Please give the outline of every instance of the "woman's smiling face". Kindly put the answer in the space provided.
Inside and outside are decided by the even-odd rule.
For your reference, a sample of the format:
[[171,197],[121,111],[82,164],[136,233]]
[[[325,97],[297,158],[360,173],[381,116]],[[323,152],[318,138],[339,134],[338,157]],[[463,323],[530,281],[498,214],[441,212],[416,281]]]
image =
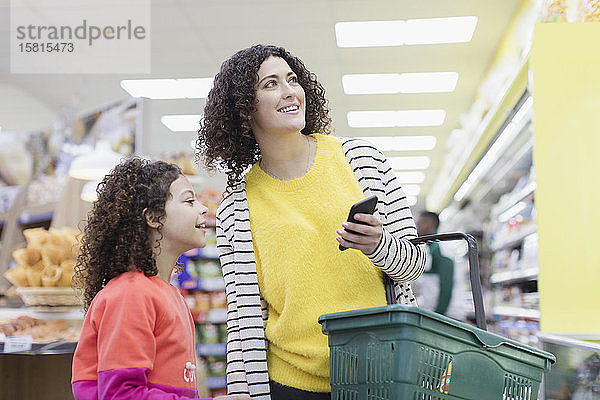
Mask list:
[[264,60],[258,71],[258,82],[256,86],[256,109],[251,122],[252,129],[255,135],[261,136],[266,133],[300,132],[305,126],[305,92],[298,82],[298,79],[285,60],[279,57],[270,56]]

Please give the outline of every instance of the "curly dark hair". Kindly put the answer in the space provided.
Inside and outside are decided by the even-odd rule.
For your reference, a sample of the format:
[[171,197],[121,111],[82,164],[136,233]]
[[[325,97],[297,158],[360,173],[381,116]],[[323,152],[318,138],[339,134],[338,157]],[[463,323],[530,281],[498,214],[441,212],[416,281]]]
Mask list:
[[301,132],[305,134],[317,133],[330,134],[332,130],[325,90],[318,81],[315,74],[310,72],[299,58],[292,55],[283,48],[271,45],[255,45],[236,53],[222,64],[220,71],[215,77],[213,87],[208,96],[196,143],[197,163],[202,159],[209,172],[219,167],[224,169],[228,177],[227,188],[231,189],[239,182],[246,169],[260,159],[260,151],[249,122],[256,109],[256,85],[258,81],[258,71],[264,60],[271,56],[283,58],[298,77],[298,82],[305,91],[306,105],[306,126]]
[[147,276],[154,276],[159,273],[153,255],[153,244],[150,240],[150,229],[146,222],[145,209],[158,219],[160,231],[165,213],[165,205],[170,193],[170,186],[182,173],[177,165],[161,161],[153,162],[135,157],[131,157],[122,161],[102,180],[97,189],[98,198],[89,214],[81,242],[81,249],[76,263],[74,282],[76,287],[82,291],[84,308],[86,312],[97,293],[112,279],[125,272],[135,270],[141,271]]

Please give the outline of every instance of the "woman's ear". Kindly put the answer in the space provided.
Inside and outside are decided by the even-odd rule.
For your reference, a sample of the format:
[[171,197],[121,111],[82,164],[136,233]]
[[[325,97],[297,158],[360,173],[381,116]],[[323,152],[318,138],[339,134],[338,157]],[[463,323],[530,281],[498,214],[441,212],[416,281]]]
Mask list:
[[160,223],[159,218],[157,214],[145,208],[142,213],[143,213],[145,219],[147,224],[150,228],[157,229],[160,227]]

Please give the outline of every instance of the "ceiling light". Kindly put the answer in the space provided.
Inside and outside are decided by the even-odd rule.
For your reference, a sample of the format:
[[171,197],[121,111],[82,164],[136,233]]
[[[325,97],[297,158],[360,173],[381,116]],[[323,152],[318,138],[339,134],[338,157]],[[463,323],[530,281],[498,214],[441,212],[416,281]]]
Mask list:
[[402,20],[396,20],[394,21],[371,21],[349,22],[339,22],[335,24],[336,39],[338,47],[364,47],[387,46],[398,46],[404,44],[404,37],[403,33],[406,22]]
[[405,29],[406,33],[405,44],[410,45],[437,44],[452,43],[462,43],[471,41],[478,20],[476,16],[463,16],[460,17],[417,19],[408,20]]
[[73,159],[69,168],[69,175],[74,178],[85,180],[99,180],[109,173],[111,169],[115,167],[120,161],[123,156],[120,154],[113,151],[107,141],[99,140],[92,152],[80,155]]
[[443,124],[446,114],[445,110],[435,110],[410,110],[388,111],[351,111],[347,113],[347,119],[349,126],[354,128],[393,127],[431,126],[439,126]]
[[344,92],[347,94],[393,94],[400,93],[400,74],[391,73],[389,74],[347,74],[342,76],[342,81]]
[[430,157],[424,156],[404,156],[402,157],[389,157],[388,161],[394,170],[414,170],[418,169],[420,170],[429,168],[430,163]]
[[435,147],[436,141],[436,136],[370,136],[368,137],[357,137],[357,139],[361,139],[367,141],[375,146],[381,151],[385,152],[390,151],[418,151],[431,150]]
[[120,86],[133,97],[143,97],[153,99],[172,99],[195,98],[206,98],[212,86],[213,77],[207,78],[166,79],[121,80]]
[[409,206],[414,206],[417,202],[418,200],[416,196],[407,196],[406,199],[408,203]]
[[194,132],[198,131],[200,121],[203,115],[163,115],[160,120],[163,124],[173,132]]
[[410,45],[469,42],[472,38],[477,22],[477,16],[463,16],[461,17],[435,18],[406,20],[341,22],[335,23],[336,40],[338,47],[370,47]]
[[427,93],[450,92],[455,90],[458,78],[458,72],[426,72],[428,73],[376,74],[349,74],[343,75],[342,80],[343,87],[346,94],[387,94],[410,93]]
[[454,212],[448,207],[444,209],[439,213],[439,219],[442,223],[443,222],[447,221],[450,217],[450,216],[454,214]]
[[394,171],[395,175],[397,179],[400,184],[413,184],[422,183],[425,179],[425,173],[421,171]]
[[458,79],[458,72],[428,72],[426,73],[406,73],[400,74],[400,83],[401,93],[432,93],[451,92],[455,90]]
[[99,179],[94,181],[89,181],[84,184],[80,195],[80,199],[84,201],[92,203],[96,201],[98,199],[97,188],[100,183]]
[[420,192],[420,185],[414,184],[405,184],[407,185],[402,185],[402,188],[404,192],[407,196],[417,196]]

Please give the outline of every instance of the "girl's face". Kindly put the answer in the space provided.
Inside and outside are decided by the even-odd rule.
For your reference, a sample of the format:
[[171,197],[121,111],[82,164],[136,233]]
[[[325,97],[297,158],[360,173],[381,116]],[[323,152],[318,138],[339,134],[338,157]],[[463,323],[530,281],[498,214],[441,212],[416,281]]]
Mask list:
[[207,207],[198,202],[191,185],[186,177],[181,176],[170,185],[170,195],[165,204],[165,216],[163,221],[161,247],[169,248],[179,254],[194,248],[200,248],[205,246],[206,218]]
[[256,110],[252,117],[251,124],[255,136],[259,137],[265,134],[277,134],[290,132],[295,133],[300,132],[305,126],[305,92],[298,82],[297,76],[291,69],[285,60],[279,57],[271,56],[264,60],[258,71],[258,82],[256,88]]

